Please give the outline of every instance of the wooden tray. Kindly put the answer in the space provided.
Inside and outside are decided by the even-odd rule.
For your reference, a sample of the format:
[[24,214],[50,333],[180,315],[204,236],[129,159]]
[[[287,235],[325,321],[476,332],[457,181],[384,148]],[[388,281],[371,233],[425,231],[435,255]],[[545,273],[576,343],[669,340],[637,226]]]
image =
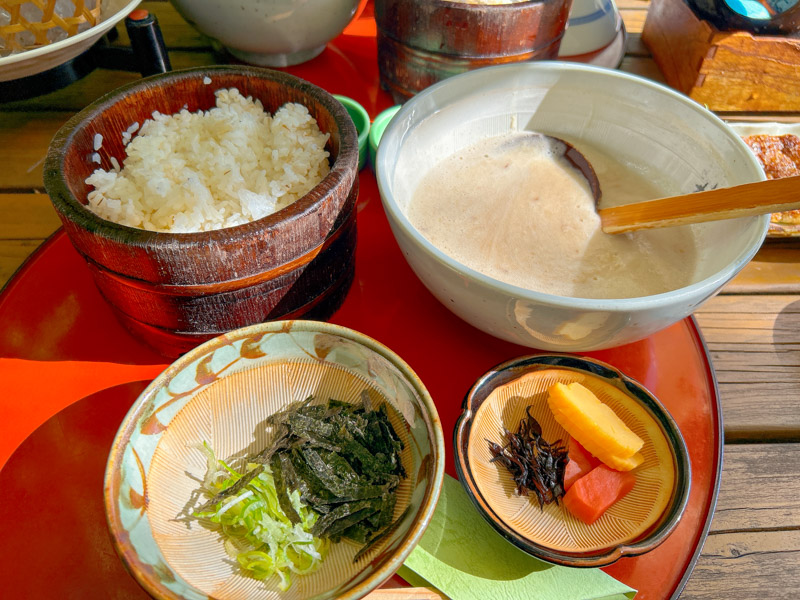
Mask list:
[[714,111],[765,111],[784,112],[800,110],[800,39],[756,35],[745,32],[722,32],[712,24],[698,17],[683,0],[652,0],[642,34],[642,40],[648,47],[668,84]]

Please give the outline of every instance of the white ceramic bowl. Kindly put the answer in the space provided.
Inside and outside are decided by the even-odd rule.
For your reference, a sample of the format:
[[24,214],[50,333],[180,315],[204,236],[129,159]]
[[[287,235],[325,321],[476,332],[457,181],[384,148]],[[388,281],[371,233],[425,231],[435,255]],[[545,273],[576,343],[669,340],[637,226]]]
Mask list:
[[262,66],[279,67],[302,63],[319,55],[327,43],[339,35],[355,15],[359,4],[359,0],[318,0],[303,2],[292,0],[232,0],[228,1],[210,0],[170,0],[175,7],[187,21],[202,33],[219,41],[232,55],[246,62]]
[[432,164],[483,137],[515,130],[532,130],[588,143],[685,194],[700,186],[725,186],[764,179],[763,172],[741,139],[717,117],[694,102],[668,88],[636,76],[575,63],[539,62],[490,67],[450,78],[420,93],[404,105],[384,131],[376,158],[379,190],[392,230],[410,266],[429,290],[446,306],[463,319],[494,336],[534,348],[570,352],[607,348],[641,339],[688,316],[746,265],[760,246],[766,234],[768,216],[706,224],[692,284],[677,290],[652,296],[624,299],[590,299],[563,297],[533,291],[495,280],[455,261],[435,247],[410,224],[405,211],[418,182]]

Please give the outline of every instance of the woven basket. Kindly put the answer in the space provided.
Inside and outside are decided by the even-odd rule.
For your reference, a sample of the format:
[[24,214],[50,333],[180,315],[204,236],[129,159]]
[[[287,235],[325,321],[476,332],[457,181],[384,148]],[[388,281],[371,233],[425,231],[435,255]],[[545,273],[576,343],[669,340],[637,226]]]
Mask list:
[[[60,38],[70,37],[97,24],[100,20],[102,0],[62,0],[59,4],[59,10],[56,11],[57,0],[0,0],[0,53],[5,54],[27,50],[47,45]],[[42,16],[38,19],[32,18],[31,13],[40,11]],[[66,4],[66,9],[62,8]]]

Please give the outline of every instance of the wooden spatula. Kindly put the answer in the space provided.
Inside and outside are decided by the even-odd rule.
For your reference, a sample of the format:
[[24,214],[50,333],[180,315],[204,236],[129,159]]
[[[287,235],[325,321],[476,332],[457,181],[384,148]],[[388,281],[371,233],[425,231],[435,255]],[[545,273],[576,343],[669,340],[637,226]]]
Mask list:
[[[752,183],[641,202],[615,207],[598,209],[602,230],[606,233],[620,233],[644,229],[666,227],[772,213],[800,208],[800,175],[785,178]],[[586,178],[596,203],[600,201],[602,194],[598,178],[591,164],[580,151],[563,139],[534,132],[525,132],[529,135],[516,137],[511,143],[517,144],[538,138],[544,138],[555,145],[551,148],[561,155]]]
[[634,230],[673,226],[778,212],[800,208],[800,175],[785,178],[752,183],[643,202],[598,210],[603,231],[607,233],[620,233]]

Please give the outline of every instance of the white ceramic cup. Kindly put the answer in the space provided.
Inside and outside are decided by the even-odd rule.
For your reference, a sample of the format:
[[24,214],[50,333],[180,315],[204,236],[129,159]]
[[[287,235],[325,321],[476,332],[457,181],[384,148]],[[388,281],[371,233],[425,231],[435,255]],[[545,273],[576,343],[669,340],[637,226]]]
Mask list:
[[563,58],[586,55],[601,50],[613,42],[621,30],[622,26],[622,20],[613,0],[573,0],[567,27],[560,46],[559,56]]

